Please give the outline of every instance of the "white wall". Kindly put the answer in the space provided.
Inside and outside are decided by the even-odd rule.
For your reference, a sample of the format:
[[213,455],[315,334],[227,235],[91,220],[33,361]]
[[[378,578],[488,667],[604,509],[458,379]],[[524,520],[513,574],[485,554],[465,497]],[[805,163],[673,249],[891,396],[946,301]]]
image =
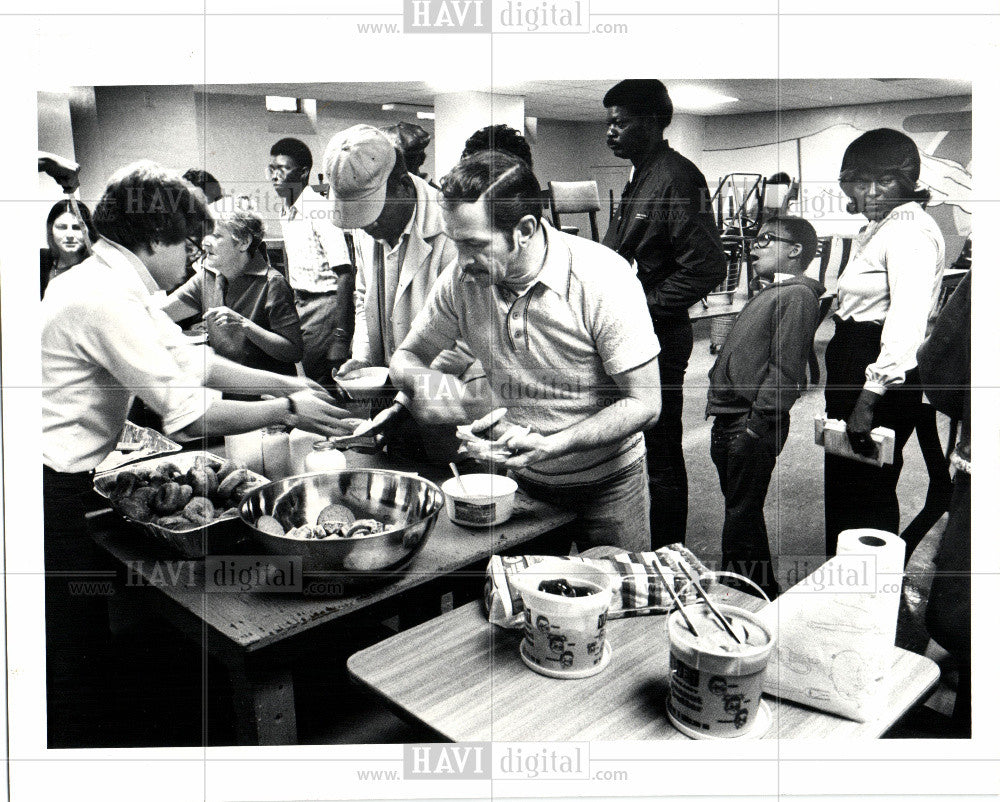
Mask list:
[[[265,112],[261,96],[204,93],[194,86],[82,87],[69,93],[73,153],[82,165],[81,197],[93,204],[111,170],[139,158],[151,158],[176,168],[202,167],[220,179],[226,192],[250,193],[273,203],[274,197],[263,175],[271,144],[286,135],[302,139],[314,153],[314,178],[320,170],[323,151],[334,133],[359,122],[388,126],[407,116],[398,112],[382,112],[378,105],[320,102],[314,116],[282,117]],[[971,178],[971,97],[909,101],[875,106],[850,106],[760,114],[704,117],[678,113],[666,133],[671,145],[701,168],[713,190],[722,175],[740,170],[768,175],[780,169],[804,180],[806,189],[822,202],[822,215],[803,207],[822,233],[856,233],[863,219],[844,214],[836,177],[844,146],[861,131],[885,125],[909,131],[923,152],[925,177],[936,193],[931,210],[949,240],[949,257],[971,225],[971,216],[963,205]],[[608,190],[619,197],[631,165],[607,151],[602,110],[596,109],[594,122],[540,119],[532,146],[536,172],[543,188],[551,180],[596,180],[604,207],[597,217],[601,234],[606,228]],[[57,92],[39,96],[39,142],[67,149],[67,98]],[[423,170],[436,179],[452,165],[435,166],[433,140]],[[586,230],[586,217],[575,216],[565,221]],[[434,121],[419,121],[435,137]]]
[[504,124],[521,131],[524,127],[524,98],[520,96],[495,94],[489,92],[467,91],[440,94],[435,97],[435,127],[436,135],[431,145],[437,163],[442,165],[442,173],[459,161],[467,138],[473,132],[487,126]]
[[[73,139],[81,166],[81,195],[93,205],[112,170],[137,159],[148,158],[178,169],[201,167],[216,176],[227,194],[255,194],[265,210],[276,201],[264,174],[270,148],[281,137],[294,136],[309,145],[314,157],[313,180],[321,170],[322,154],[330,138],[337,132],[355,124],[392,125],[402,118],[417,121],[399,112],[382,112],[378,105],[318,102],[315,115],[282,116],[266,113],[261,96],[206,93],[193,86],[77,88],[71,96]],[[543,188],[551,180],[597,180],[604,207],[597,217],[602,235],[606,228],[608,189],[618,198],[628,178],[630,162],[615,158],[605,146],[605,125],[599,121],[602,111],[596,109],[594,122],[539,120],[536,140],[532,142],[535,170]],[[703,118],[678,113],[667,132],[671,145],[697,162],[704,136]],[[40,110],[40,124],[51,141],[69,126],[63,98],[45,98]],[[435,121],[418,121],[433,136],[422,171],[437,179],[452,165],[435,166]],[[564,222],[585,227],[587,218],[575,215]],[[462,133],[462,140],[474,131],[476,126]]]
[[[629,177],[631,162],[615,157],[606,146],[606,125],[599,121],[590,122],[539,119],[537,141],[531,143],[535,172],[543,189],[551,181],[596,180],[602,205],[598,218],[599,233],[602,237],[607,227],[609,190],[613,190],[616,204]],[[703,119],[693,115],[677,114],[665,132],[671,146],[698,164],[703,146]],[[589,223],[585,215],[568,215],[562,219],[561,223],[579,227],[584,234],[589,233]]]
[[780,170],[802,179],[804,195],[800,213],[813,221],[820,234],[855,234],[865,221],[861,215],[847,215],[837,181],[844,148],[862,132],[884,126],[907,132],[921,149],[921,181],[933,191],[929,210],[943,231],[948,247],[947,261],[953,259],[972,226],[968,203],[971,187],[971,96],[916,100],[882,104],[782,111],[779,116],[773,113],[706,117],[704,122],[703,169],[710,178],[738,171],[758,172],[766,176]]

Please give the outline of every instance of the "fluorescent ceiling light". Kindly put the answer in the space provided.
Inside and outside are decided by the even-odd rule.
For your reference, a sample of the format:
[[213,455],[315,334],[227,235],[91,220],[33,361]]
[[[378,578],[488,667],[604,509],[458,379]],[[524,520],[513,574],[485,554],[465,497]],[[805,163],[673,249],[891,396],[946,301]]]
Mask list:
[[434,107],[430,105],[402,102],[391,102],[389,103],[383,103],[381,107],[383,111],[399,111],[417,114],[421,112],[432,112]]
[[267,111],[276,112],[297,112],[301,111],[301,107],[300,100],[296,97],[265,95],[265,106]]
[[419,111],[415,114],[418,119],[431,120],[435,119],[435,112]]
[[711,89],[696,86],[684,85],[672,85],[669,89],[669,95],[676,109],[691,111],[709,109],[739,101],[738,98],[728,96]]

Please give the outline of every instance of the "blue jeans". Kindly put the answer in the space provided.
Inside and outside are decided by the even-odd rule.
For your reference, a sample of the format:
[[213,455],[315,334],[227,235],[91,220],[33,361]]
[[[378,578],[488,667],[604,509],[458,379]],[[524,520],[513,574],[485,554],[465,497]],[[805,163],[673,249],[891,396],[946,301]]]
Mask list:
[[759,437],[747,431],[747,414],[721,414],[716,416],[711,433],[711,457],[718,471],[721,489],[725,498],[725,515],[722,537],[722,569],[738,573],[755,581],[772,599],[779,593],[779,587],[775,579],[763,509],[777,455],[783,447],[788,432],[788,417],[776,421]]
[[648,470],[644,456],[604,481],[569,487],[544,485],[514,474],[520,488],[530,496],[578,512],[578,518],[571,525],[579,538],[581,549],[599,545],[614,545],[633,552],[650,550],[649,512],[650,504]]

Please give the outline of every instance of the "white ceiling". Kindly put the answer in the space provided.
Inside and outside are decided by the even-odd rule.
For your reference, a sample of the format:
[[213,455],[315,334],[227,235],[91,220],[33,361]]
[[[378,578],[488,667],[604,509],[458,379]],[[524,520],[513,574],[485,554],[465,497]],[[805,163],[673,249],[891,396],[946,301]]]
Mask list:
[[[663,79],[666,86],[685,84],[711,89],[740,100],[708,110],[691,111],[681,108],[676,111],[708,115],[728,115],[794,109],[866,104],[937,97],[971,95],[972,81],[936,79],[798,79],[777,81],[768,79],[680,80]],[[252,95],[274,94],[362,104],[380,104],[394,101],[432,106],[435,94],[456,89],[436,87],[424,82],[346,82],[334,83],[214,84],[201,87],[207,92]],[[493,87],[498,94],[525,96],[525,114],[546,119],[583,120],[603,121],[602,96],[618,79],[602,80],[536,81]]]

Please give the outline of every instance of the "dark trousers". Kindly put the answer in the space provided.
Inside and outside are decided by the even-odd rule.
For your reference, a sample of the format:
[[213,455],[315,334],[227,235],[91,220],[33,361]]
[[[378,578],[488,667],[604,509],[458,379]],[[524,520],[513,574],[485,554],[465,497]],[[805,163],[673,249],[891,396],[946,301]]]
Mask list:
[[[920,416],[921,392],[918,373],[915,369],[907,373],[905,383],[889,388],[875,406],[872,427],[884,426],[895,432],[894,464],[878,467],[830,454],[825,454],[825,508],[827,557],[835,554],[838,535],[844,530],[858,528],[874,528],[898,534],[900,519],[896,488],[903,465],[903,450]],[[865,370],[879,355],[882,326],[876,323],[859,323],[835,319],[836,331],[826,350],[827,385],[825,393],[827,418],[845,420],[850,417],[865,382]]]
[[757,583],[773,599],[780,591],[774,572],[763,510],[777,455],[782,449],[788,433],[788,417],[778,421],[759,437],[747,432],[747,414],[716,415],[711,434],[710,454],[718,472],[720,484],[725,500],[725,516],[722,535],[722,568],[745,576]]
[[47,719],[50,748],[98,746],[105,739],[99,725],[111,697],[108,687],[111,681],[106,658],[109,638],[106,599],[97,583],[112,581],[113,573],[88,534],[84,515],[99,499],[93,491],[92,476],[88,473],[62,474],[45,467],[43,471]]
[[693,348],[693,335],[690,320],[666,322],[654,320],[654,326],[660,345],[658,360],[661,386],[661,412],[657,424],[645,433],[650,481],[650,526],[653,549],[672,543],[684,543],[686,530],[688,486],[682,444],[682,415],[684,374]]
[[959,681],[953,718],[959,723],[968,724],[971,720],[971,476],[959,471],[955,477],[948,521],[935,559],[936,571],[930,590],[926,615],[927,628],[931,636],[955,658],[958,667]]

